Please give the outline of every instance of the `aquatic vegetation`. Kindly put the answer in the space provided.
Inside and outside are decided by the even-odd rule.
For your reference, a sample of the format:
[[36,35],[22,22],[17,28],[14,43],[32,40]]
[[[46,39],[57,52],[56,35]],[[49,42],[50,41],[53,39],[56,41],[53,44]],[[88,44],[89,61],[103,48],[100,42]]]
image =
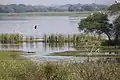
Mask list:
[[18,34],[9,34],[5,33],[7,34],[0,34],[0,43],[3,44],[13,44],[14,43],[15,44],[20,43],[18,42],[24,38],[20,35]]
[[82,34],[78,34],[68,35],[56,34],[46,35],[46,34],[43,36],[44,42],[52,43],[57,42],[71,42],[75,43],[88,42],[94,42],[92,41],[96,42],[94,41],[100,41],[105,40],[97,36],[88,35]]
[[24,38],[21,42],[29,42],[34,41],[34,38],[32,36],[28,37],[27,36],[25,37]]

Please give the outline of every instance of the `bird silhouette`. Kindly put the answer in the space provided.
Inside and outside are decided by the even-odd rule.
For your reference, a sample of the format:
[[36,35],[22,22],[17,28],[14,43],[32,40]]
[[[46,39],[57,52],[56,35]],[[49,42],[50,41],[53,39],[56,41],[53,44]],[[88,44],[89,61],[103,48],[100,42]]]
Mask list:
[[118,3],[120,3],[120,1],[119,0],[115,0],[116,5]]
[[34,28],[37,29],[37,25],[36,24]]

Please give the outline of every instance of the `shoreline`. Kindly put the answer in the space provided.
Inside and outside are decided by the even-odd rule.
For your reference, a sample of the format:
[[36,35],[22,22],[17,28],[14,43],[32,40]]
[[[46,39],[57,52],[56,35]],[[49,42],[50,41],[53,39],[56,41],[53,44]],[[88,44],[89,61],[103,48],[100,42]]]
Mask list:
[[13,16],[11,17],[16,16],[81,16],[85,17],[89,15],[91,12],[92,11],[88,12],[33,12],[19,13],[0,13],[0,16]]

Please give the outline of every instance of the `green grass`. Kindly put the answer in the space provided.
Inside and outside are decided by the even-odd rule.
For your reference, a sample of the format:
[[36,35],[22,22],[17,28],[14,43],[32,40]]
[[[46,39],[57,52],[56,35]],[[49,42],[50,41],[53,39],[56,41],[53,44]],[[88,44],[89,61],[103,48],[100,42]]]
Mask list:
[[19,54],[22,52],[18,51],[0,51],[0,61],[5,60],[15,60],[20,59]]
[[[120,52],[120,50],[102,50],[101,51],[100,50],[101,54],[95,54],[95,51],[94,51],[90,54],[89,55],[90,51],[80,50],[82,51],[69,51],[63,52],[51,53],[50,55],[55,56],[69,56],[82,57],[116,57],[120,58],[120,54],[103,54],[108,51],[109,52]],[[49,56],[49,55],[48,55],[48,56]]]
[[[18,60],[16,59],[16,55],[18,55],[22,52],[16,51],[0,51],[0,80],[120,80],[120,63],[114,62],[106,62],[102,61],[96,62],[75,63],[69,62],[70,63],[64,62],[47,62],[39,63],[33,62],[26,60]],[[13,58],[13,56],[10,55],[15,55],[15,58]],[[74,53],[73,51],[72,53]]]

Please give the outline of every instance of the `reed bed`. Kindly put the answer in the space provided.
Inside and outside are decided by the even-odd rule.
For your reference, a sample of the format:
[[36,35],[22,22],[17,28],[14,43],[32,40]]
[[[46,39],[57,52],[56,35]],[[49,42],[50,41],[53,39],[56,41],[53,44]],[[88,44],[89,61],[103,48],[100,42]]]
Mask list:
[[98,41],[102,41],[103,39],[97,36],[87,35],[83,34],[79,34],[67,35],[58,34],[54,34],[46,35],[46,34],[43,36],[44,42],[52,43],[57,42],[72,42],[76,43],[83,42],[92,42],[95,41],[93,42]]
[[52,62],[38,63],[27,61],[0,61],[0,80],[120,80],[120,63],[106,62],[101,61],[99,62],[95,62],[75,63],[59,62]]
[[0,34],[0,43],[3,44],[15,44],[20,43],[18,42],[24,38],[20,35],[18,34],[10,34],[4,33],[6,34]]
[[3,44],[17,44],[21,42],[37,42],[39,41],[35,38],[31,36],[24,36],[23,38],[23,35],[18,34],[14,34],[2,33],[4,34],[0,34],[0,43]]
[[12,44],[16,43],[14,44],[21,42],[39,42],[54,43],[63,43],[67,42],[71,43],[75,43],[79,44],[77,43],[87,42],[92,43],[94,40],[94,42],[97,41],[101,41],[103,40],[98,37],[86,35],[80,34],[67,35],[57,34],[53,34],[47,35],[45,34],[42,39],[40,38],[35,38],[31,36],[27,36],[23,37],[23,35],[17,34],[12,34],[2,33],[4,34],[0,34],[0,43],[3,44]]
[[30,36],[25,36],[21,42],[36,42],[34,37]]
[[66,46],[67,44],[69,48],[70,46],[70,44],[64,43],[44,43],[44,47],[46,48],[47,47],[55,49],[56,48],[61,48]]

